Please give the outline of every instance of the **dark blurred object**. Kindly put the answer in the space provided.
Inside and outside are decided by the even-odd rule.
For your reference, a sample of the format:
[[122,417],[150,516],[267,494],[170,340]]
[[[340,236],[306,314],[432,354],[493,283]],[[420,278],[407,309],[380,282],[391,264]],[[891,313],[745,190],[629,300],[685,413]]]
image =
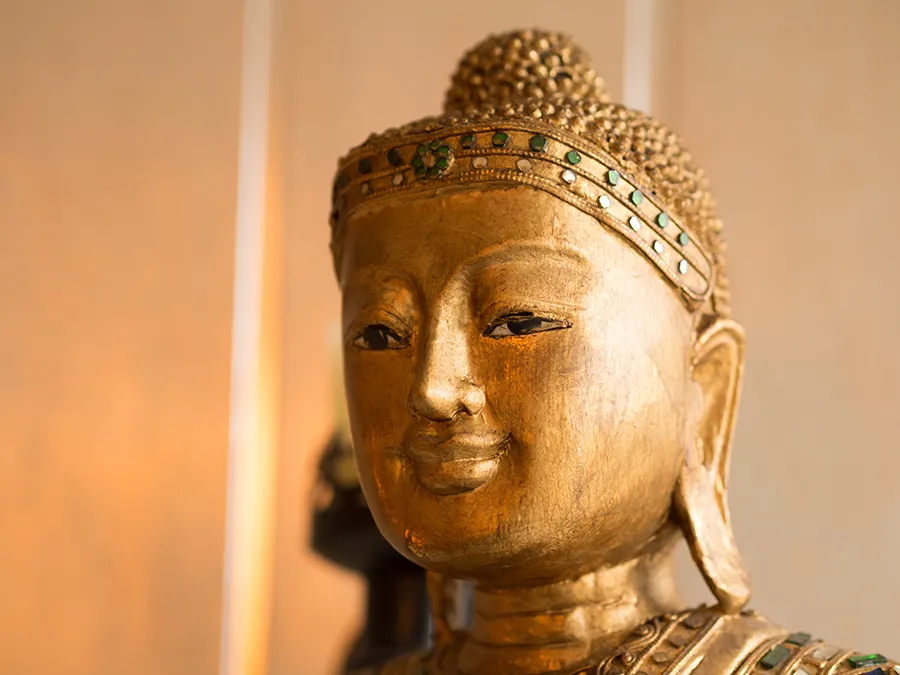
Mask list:
[[312,546],[315,551],[332,562],[363,575],[367,581],[366,616],[364,628],[346,657],[344,672],[378,665],[396,656],[425,647],[428,643],[430,623],[424,570],[397,553],[381,536],[369,510],[359,484],[349,443],[336,433],[320,459],[315,495],[312,534]]

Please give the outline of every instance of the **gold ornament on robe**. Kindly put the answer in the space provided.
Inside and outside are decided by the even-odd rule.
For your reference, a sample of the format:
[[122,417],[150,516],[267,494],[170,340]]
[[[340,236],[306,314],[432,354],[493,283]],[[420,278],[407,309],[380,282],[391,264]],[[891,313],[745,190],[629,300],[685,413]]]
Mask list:
[[[730,316],[722,229],[706,179],[674,133],[649,116],[609,101],[604,85],[581,50],[562,34],[528,31],[490,37],[464,56],[453,77],[442,114],[373,136],[341,160],[333,193],[332,250],[341,290],[346,393],[360,482],[381,532],[399,552],[428,570],[435,629],[433,649],[386,664],[377,672],[387,674],[507,675],[574,674],[900,675],[900,665],[879,655],[840,650],[802,633],[793,633],[746,609],[750,587],[730,526],[726,498],[729,459],[744,362],[744,333]],[[718,605],[686,610],[675,591],[671,553],[683,536]],[[474,619],[464,629],[451,625],[453,579],[474,583]]]

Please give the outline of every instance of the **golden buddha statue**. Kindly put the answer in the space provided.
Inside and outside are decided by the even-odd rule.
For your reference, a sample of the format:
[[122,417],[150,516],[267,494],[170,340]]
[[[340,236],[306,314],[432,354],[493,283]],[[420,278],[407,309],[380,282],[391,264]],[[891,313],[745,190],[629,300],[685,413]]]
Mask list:
[[[730,316],[722,230],[705,177],[672,131],[646,115],[612,102],[583,52],[564,35],[527,31],[490,37],[464,56],[452,79],[443,114],[372,136],[339,162],[331,221],[333,258],[342,293],[345,379],[353,441],[361,486],[381,533],[398,551],[427,570],[434,625],[433,646],[369,671],[385,675],[537,675],[541,674],[696,675],[900,675],[900,665],[881,656],[840,649],[745,610],[751,589],[730,526],[726,500],[728,465],[744,361],[745,334]],[[676,591],[671,556],[681,536],[718,602],[715,607],[685,608]],[[475,618],[463,628],[448,621],[456,579],[472,581]]]

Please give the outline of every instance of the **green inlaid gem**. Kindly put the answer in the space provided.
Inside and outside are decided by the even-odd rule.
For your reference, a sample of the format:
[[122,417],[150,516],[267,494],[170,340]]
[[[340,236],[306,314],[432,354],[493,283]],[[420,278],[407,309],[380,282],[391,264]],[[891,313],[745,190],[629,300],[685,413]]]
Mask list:
[[680,245],[685,246],[689,243],[689,237],[686,232],[681,232],[677,237],[677,241]]
[[529,142],[531,149],[535,152],[543,152],[547,145],[547,139],[543,135],[537,134],[532,137]]
[[475,136],[472,134],[468,134],[460,137],[460,143],[461,147],[469,149],[474,147],[475,143]]
[[776,667],[791,655],[791,651],[783,645],[778,645],[771,650],[758,662],[762,667],[770,670]]
[[566,153],[565,157],[568,162],[573,165],[577,165],[581,160],[581,156],[576,150],[571,150]]
[[609,184],[614,186],[617,185],[620,179],[620,174],[615,170],[609,170],[607,174],[607,179]]
[[508,142],[509,138],[508,134],[504,132],[496,132],[492,137],[492,144],[496,147],[505,147]]
[[800,632],[792,634],[785,639],[785,642],[791,644],[798,646],[804,646],[810,642],[812,638],[811,634]]
[[661,211],[657,218],[657,223],[660,228],[665,228],[669,222],[669,218],[667,214]]
[[449,164],[449,158],[445,156],[439,156],[436,160],[434,167],[442,171],[447,168],[448,168]]
[[430,149],[435,150],[441,145],[441,141],[439,140],[433,140],[430,144]]
[[850,657],[848,660],[853,668],[858,668],[866,666],[879,665],[886,663],[888,660],[880,654],[874,653],[873,654],[861,655]]
[[366,174],[371,173],[372,169],[372,158],[365,158],[360,160],[358,164],[358,169],[361,174]]
[[414,167],[419,168],[424,166],[424,163],[423,159],[421,155],[418,154],[413,158],[412,163]]
[[435,178],[439,176],[441,172],[441,169],[436,166],[434,166],[429,169],[427,173],[429,178]]
[[418,166],[415,170],[415,175],[420,178],[424,178],[426,174],[427,170],[424,166]]
[[449,146],[445,145],[442,145],[435,150],[437,154],[446,156],[450,154],[450,150]]
[[390,164],[396,167],[402,165],[403,159],[399,149],[395,147],[389,150],[387,157]]
[[631,200],[634,205],[639,205],[643,202],[644,197],[640,190],[634,190],[631,194]]
[[419,155],[423,155],[427,153],[428,152],[428,148],[425,144],[421,144],[417,147],[416,151]]

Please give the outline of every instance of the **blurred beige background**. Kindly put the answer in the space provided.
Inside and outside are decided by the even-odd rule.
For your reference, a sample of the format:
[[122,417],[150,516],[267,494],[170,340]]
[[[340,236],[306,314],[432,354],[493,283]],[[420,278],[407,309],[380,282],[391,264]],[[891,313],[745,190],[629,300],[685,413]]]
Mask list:
[[[892,0],[685,1],[664,0],[385,2],[320,3],[189,0],[7,0],[0,8],[0,355],[0,499],[4,540],[0,548],[0,673],[217,673],[223,613],[231,606],[226,505],[233,348],[232,344],[239,167],[248,155],[240,111],[257,71],[244,69],[254,49],[269,63],[269,51],[241,37],[271,14],[265,221],[265,297],[281,311],[262,318],[259,361],[265,364],[256,405],[277,422],[276,433],[250,449],[275,461],[273,489],[257,496],[261,532],[274,527],[274,543],[250,551],[264,570],[255,611],[236,618],[265,656],[221,672],[323,675],[333,668],[359,620],[361,584],[305,551],[314,462],[332,427],[333,349],[330,342],[339,304],[326,247],[330,184],[336,158],[369,133],[436,111],[457,56],[488,32],[535,25],[569,31],[589,50],[615,97],[643,92],[651,110],[681,133],[710,175],[726,225],[735,315],[748,329],[750,353],[731,484],[731,515],[757,590],[753,605],[785,624],[852,647],[900,655],[900,581],[892,571],[900,553],[900,442],[893,422],[900,405],[900,270],[893,261],[900,239],[893,184],[900,176],[899,3]],[[706,595],[695,573],[683,564],[686,596],[699,601]]]
[[218,662],[229,411],[229,378],[242,7],[237,1],[144,2],[22,0],[0,4],[0,525],[0,672],[11,675],[215,673]]

